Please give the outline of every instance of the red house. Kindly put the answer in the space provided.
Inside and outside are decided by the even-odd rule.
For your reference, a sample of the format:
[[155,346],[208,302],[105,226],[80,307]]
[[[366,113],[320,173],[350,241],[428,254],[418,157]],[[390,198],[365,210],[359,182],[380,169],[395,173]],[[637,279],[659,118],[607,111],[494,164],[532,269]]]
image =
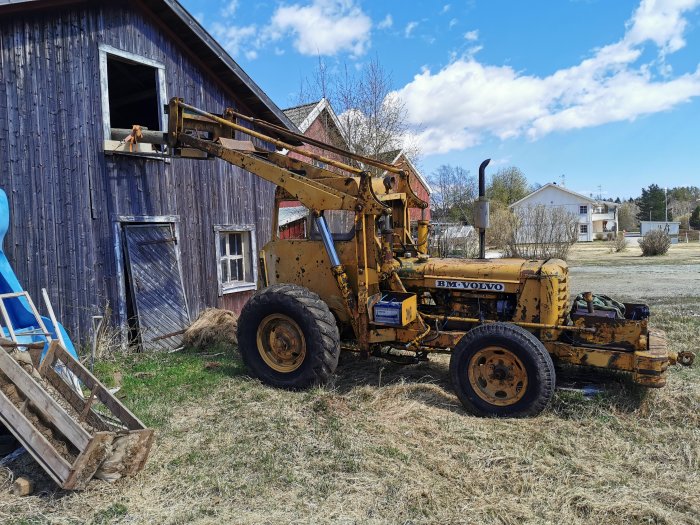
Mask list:
[[[411,187],[418,197],[430,203],[430,195],[432,191],[428,182],[410,160],[403,150],[393,150],[382,154],[380,160],[385,163],[394,165],[401,168],[405,171],[409,172],[412,178],[412,182]],[[423,219],[430,220],[430,206],[423,211],[419,209],[410,209],[410,218],[412,222]]]

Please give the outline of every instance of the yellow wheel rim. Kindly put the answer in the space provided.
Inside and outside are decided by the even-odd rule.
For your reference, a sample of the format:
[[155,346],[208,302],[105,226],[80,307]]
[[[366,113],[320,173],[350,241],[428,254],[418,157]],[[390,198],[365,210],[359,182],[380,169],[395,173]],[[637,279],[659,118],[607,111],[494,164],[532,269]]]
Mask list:
[[293,372],[301,366],[306,356],[306,345],[304,335],[298,324],[291,318],[283,314],[271,314],[264,318],[257,328],[257,347],[261,357],[268,366],[277,372],[286,373]]
[[481,399],[493,405],[502,406],[508,406],[516,403],[524,396],[528,383],[527,373],[521,360],[509,350],[501,347],[491,346],[478,351],[470,360],[468,368],[468,376],[471,387]]

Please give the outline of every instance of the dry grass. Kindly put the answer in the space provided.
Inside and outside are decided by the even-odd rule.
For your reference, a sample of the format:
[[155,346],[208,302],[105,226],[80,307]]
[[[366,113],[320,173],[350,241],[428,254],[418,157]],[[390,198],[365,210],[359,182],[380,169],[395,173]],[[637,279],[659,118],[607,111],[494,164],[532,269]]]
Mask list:
[[188,328],[183,337],[183,344],[187,347],[202,350],[221,345],[230,346],[237,344],[237,328],[238,316],[232,311],[214,308],[207,308],[200,315]]
[[[20,499],[0,490],[0,523],[33,523],[435,523],[514,524],[524,523],[611,524],[700,524],[700,369],[672,368],[666,389],[644,392],[615,375],[594,376],[606,389],[590,399],[576,392],[557,391],[551,407],[535,420],[480,419],[465,415],[449,387],[447,357],[405,367],[374,359],[366,361],[344,354],[332,385],[306,392],[290,392],[268,388],[246,377],[235,357],[222,356],[223,367],[204,368],[210,357],[174,354],[163,358],[130,356],[122,364],[127,404],[157,427],[157,441],[147,467],[137,478],[110,484],[96,481],[83,493],[47,493]],[[697,350],[700,331],[700,284],[688,297],[676,297],[673,293],[653,298],[654,325],[668,331],[672,348]],[[100,373],[108,379],[116,368],[103,368]],[[684,261],[700,255],[700,251],[681,255]],[[151,376],[132,377],[136,371],[148,370]],[[626,257],[626,253],[610,254],[601,246],[606,257]],[[563,379],[574,375],[566,369],[559,374]],[[628,273],[623,266],[611,272]]]
[[666,255],[651,258],[642,256],[642,252],[636,239],[629,239],[628,248],[625,252],[614,253],[610,252],[605,242],[576,243],[572,248],[568,260],[569,266],[583,266],[592,265],[617,266],[630,264],[655,266],[660,265],[673,265],[700,264],[700,243],[696,242],[673,244]]

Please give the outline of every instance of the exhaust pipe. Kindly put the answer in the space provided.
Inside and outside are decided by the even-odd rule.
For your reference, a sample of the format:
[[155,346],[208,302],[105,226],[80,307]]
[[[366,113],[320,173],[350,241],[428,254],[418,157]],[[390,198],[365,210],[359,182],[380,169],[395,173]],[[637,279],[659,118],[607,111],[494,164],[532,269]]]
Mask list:
[[479,259],[486,259],[486,244],[485,240],[486,230],[489,226],[489,202],[486,198],[486,181],[485,170],[491,159],[486,159],[481,164],[479,168],[479,191],[478,200],[475,204],[474,215],[474,226],[479,229]]

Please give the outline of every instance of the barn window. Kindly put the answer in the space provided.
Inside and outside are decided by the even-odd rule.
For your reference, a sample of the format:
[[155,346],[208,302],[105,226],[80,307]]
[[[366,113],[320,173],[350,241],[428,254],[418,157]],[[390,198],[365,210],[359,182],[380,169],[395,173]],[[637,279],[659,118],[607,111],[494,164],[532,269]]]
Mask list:
[[161,64],[149,59],[107,46],[100,46],[100,69],[102,100],[103,126],[105,141],[104,146],[105,152],[139,154],[137,155],[162,157],[162,147],[144,143],[133,145],[124,141],[124,134],[114,130],[131,130],[134,125],[138,125],[142,130],[161,131],[167,129],[166,116],[163,107],[167,100],[165,88],[165,67]]
[[241,226],[231,225],[214,227],[217,239],[216,252],[218,264],[217,271],[219,286],[219,295],[247,290],[255,289],[257,281],[256,249],[255,234],[253,226],[249,225]]

